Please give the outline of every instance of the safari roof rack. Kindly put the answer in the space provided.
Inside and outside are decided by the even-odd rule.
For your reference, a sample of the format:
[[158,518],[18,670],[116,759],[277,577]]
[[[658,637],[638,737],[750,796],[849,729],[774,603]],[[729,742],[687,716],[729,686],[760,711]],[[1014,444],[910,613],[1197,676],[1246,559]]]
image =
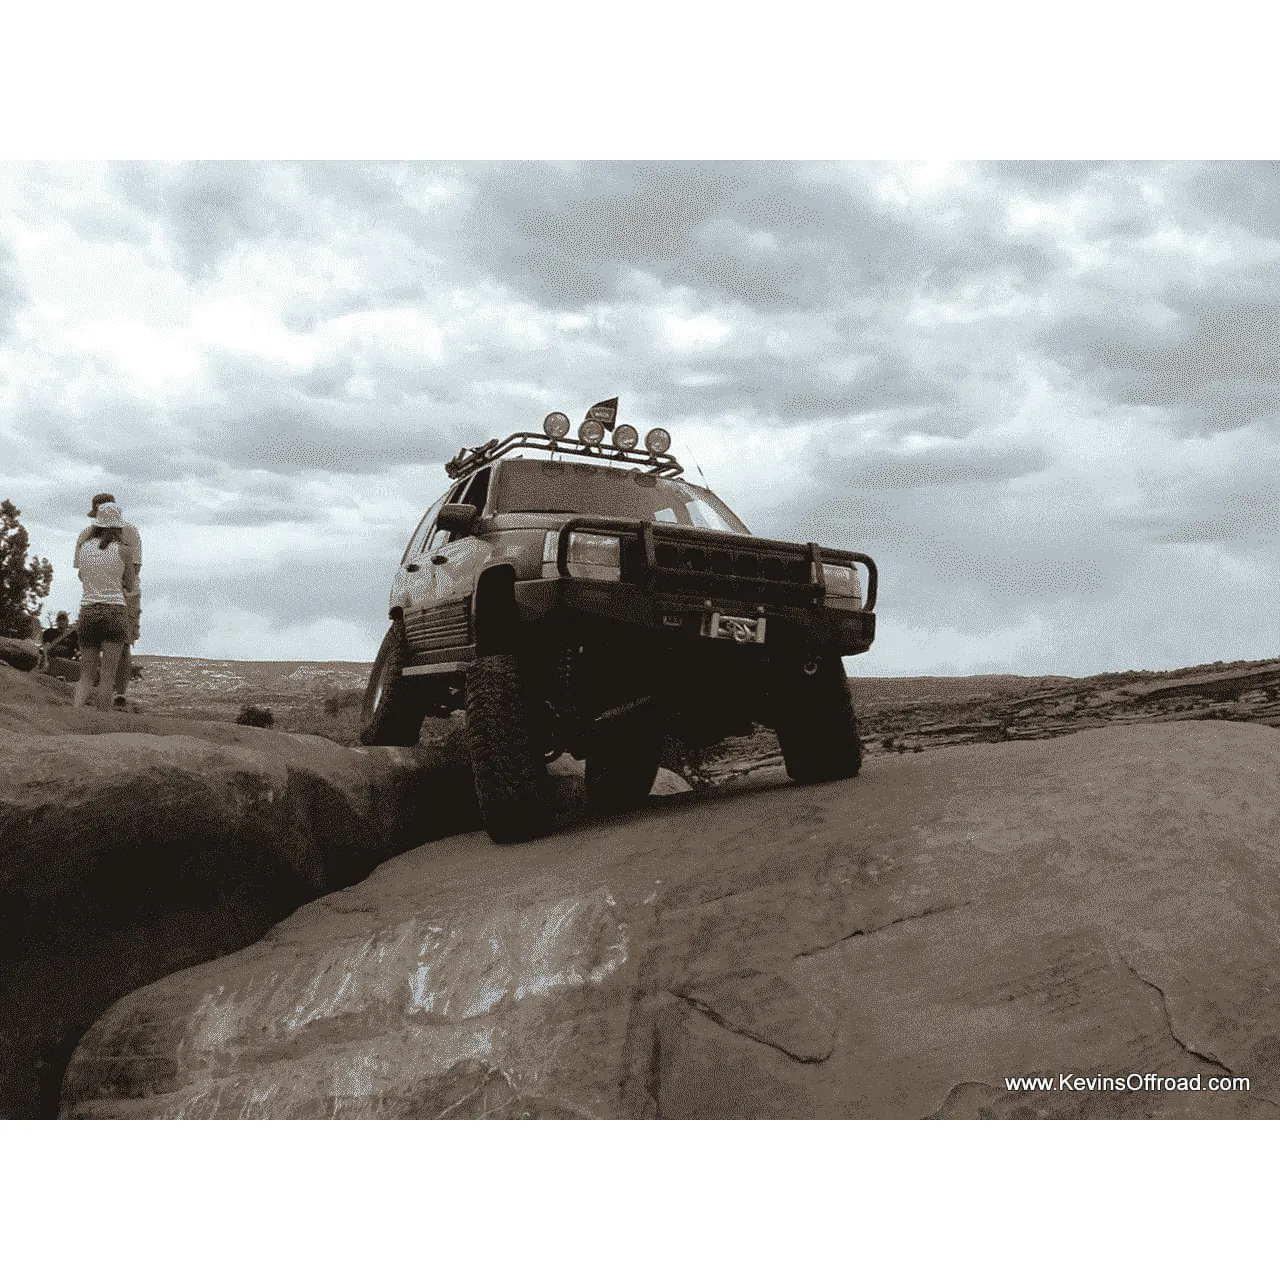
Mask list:
[[517,432],[501,440],[495,438],[480,446],[462,449],[454,458],[445,463],[446,475],[452,479],[463,478],[516,449],[530,448],[553,454],[578,456],[600,461],[617,460],[641,464],[653,475],[673,478],[683,473],[683,465],[670,453],[656,453],[637,448],[627,449],[604,443],[593,445],[567,439],[553,439],[543,434],[531,432]]

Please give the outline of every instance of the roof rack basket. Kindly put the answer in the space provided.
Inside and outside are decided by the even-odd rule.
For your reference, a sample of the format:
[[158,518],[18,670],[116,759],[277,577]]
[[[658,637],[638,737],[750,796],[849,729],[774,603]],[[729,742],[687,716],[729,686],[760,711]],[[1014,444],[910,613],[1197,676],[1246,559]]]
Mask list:
[[544,435],[531,432],[517,432],[501,440],[495,438],[475,448],[464,448],[452,459],[445,463],[445,472],[452,480],[466,477],[499,458],[518,449],[530,448],[553,454],[578,456],[600,461],[616,460],[641,464],[652,474],[672,478],[683,474],[683,467],[671,453],[652,453],[639,449],[623,449],[610,444],[591,445],[566,439],[554,440]]

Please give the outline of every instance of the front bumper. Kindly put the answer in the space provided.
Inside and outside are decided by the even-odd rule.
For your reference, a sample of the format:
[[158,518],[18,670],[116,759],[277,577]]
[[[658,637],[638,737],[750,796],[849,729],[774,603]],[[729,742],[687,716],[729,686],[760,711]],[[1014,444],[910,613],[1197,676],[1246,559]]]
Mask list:
[[872,611],[821,606],[754,605],[725,596],[696,597],[654,593],[636,584],[559,578],[515,583],[516,608],[522,624],[571,624],[576,620],[650,629],[674,640],[685,639],[703,645],[732,645],[733,641],[704,639],[701,634],[703,619],[710,612],[742,616],[764,616],[767,622],[764,644],[738,647],[776,652],[782,649],[821,649],[851,655],[867,652],[874,640],[876,616]]

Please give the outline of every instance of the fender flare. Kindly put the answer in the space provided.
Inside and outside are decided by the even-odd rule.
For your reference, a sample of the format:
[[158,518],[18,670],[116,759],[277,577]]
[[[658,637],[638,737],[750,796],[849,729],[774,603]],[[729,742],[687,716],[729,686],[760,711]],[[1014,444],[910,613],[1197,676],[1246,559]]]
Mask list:
[[515,594],[516,570],[509,562],[488,565],[478,577],[471,603],[472,631],[476,657],[510,652],[519,623]]

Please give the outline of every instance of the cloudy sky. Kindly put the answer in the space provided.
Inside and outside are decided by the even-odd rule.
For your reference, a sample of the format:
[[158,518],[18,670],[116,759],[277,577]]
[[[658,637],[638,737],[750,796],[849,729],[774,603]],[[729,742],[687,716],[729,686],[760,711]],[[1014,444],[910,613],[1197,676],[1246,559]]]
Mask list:
[[681,164],[0,164],[0,493],[20,506],[35,548],[56,566],[51,608],[79,605],[71,550],[94,490],[113,489],[145,538],[143,652],[226,656],[370,659],[384,629],[389,578],[415,520],[447,484],[441,463],[459,448],[618,393],[626,420],[669,429],[691,476],[698,468],[757,533],[867,550],[882,567],[879,641],[858,669],[871,673],[1099,672],[1280,653],[1280,167],[1270,164]]

